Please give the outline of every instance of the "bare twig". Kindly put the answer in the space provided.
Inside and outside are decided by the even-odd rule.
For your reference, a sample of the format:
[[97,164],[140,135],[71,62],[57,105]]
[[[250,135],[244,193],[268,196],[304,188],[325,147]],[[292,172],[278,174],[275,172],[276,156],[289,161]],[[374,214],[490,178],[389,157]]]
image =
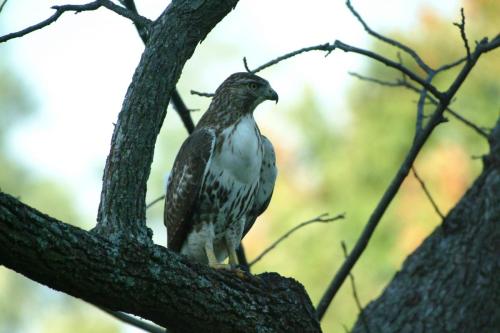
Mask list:
[[[418,93],[420,92],[419,88],[404,79],[402,80],[389,81],[365,76],[354,72],[349,72],[350,75],[355,77],[361,80],[375,83],[383,86],[394,87],[403,87]],[[446,112],[453,116],[456,119],[472,129],[477,133],[483,137],[487,139],[488,137],[488,133],[480,127],[464,117],[449,107],[447,107]],[[431,96],[427,95],[426,97],[433,105],[437,105],[438,101]]]
[[466,51],[467,56],[467,60],[470,60],[470,49],[467,37],[465,31],[465,19],[464,10],[462,6],[461,11],[461,22],[459,23],[453,23],[453,25],[457,26],[459,29],[461,36],[462,40],[463,40]]
[[397,87],[401,87],[403,82],[399,81],[388,81],[370,77],[365,76],[355,72],[354,72],[349,71],[348,74],[361,80],[364,81],[372,82],[383,86]]
[[171,102],[174,108],[180,117],[188,133],[192,133],[193,132],[195,127],[190,111],[185,104],[178,91],[176,87],[171,95]]
[[337,49],[347,52],[351,52],[363,55],[375,60],[387,66],[395,69],[403,73],[409,78],[424,87],[437,98],[442,98],[442,93],[435,86],[428,84],[425,80],[403,65],[378,54],[374,52],[355,47],[344,43],[338,40],[336,40],[333,44],[329,43],[321,44],[300,49],[289,53],[274,59],[258,67],[251,72],[255,73],[258,72],[273,65],[302,53],[313,51],[325,51],[327,55]]
[[[424,111],[425,102],[427,99],[427,91],[424,87],[420,92],[419,100],[418,101],[417,108],[416,123],[415,138],[419,135],[423,127]],[[430,72],[426,80],[430,85],[435,74],[435,72]]]
[[150,333],[169,333],[165,329],[157,325],[151,324],[142,320],[138,319],[134,317],[118,311],[113,311],[109,309],[101,307],[97,307],[101,310],[105,312],[119,320]]
[[[149,36],[148,35],[148,31],[147,27],[144,26],[135,22],[134,23],[134,24],[138,33],[140,37],[144,43],[145,44]],[[138,11],[135,4],[134,0],[120,0],[120,3],[124,6],[130,11],[138,15],[139,15]]]
[[463,57],[459,59],[458,59],[455,61],[448,64],[443,65],[439,67],[435,70],[435,74],[437,74],[440,72],[448,70],[463,63],[463,62],[467,60],[467,57]]
[[429,200],[437,214],[443,219],[445,218],[443,214],[437,205],[426,185],[425,183],[418,174],[414,166],[412,166],[411,171],[412,169],[413,174],[419,183],[425,194]]
[[194,95],[203,96],[201,97],[206,97],[210,98],[214,96],[214,93],[208,93],[200,92],[193,90],[191,90],[190,93]]
[[281,236],[252,261],[249,264],[250,267],[259,261],[268,253],[272,250],[280,243],[296,231],[305,226],[314,223],[327,223],[335,221],[341,219],[345,219],[345,213],[339,214],[333,217],[329,217],[328,213],[324,213],[310,220],[301,223],[291,229]]
[[382,35],[378,33],[371,29],[355,9],[352,5],[350,0],[347,0],[346,3],[347,6],[351,12],[363,26],[366,32],[367,32],[374,37],[388,44],[396,47],[410,55],[421,68],[427,73],[433,72],[433,69],[429,67],[415,51],[409,47],[397,41]]
[[146,209],[149,209],[150,208],[157,203],[163,200],[164,200],[165,196],[164,194],[160,196],[149,203],[147,204]]
[[330,51],[332,46],[330,43],[324,43],[326,44],[317,45],[309,47],[302,48],[298,50],[291,52],[279,57],[272,60],[262,65],[251,71],[251,72],[256,73],[257,73],[284,60],[291,58],[302,53],[313,51]]
[[246,57],[243,57],[243,61],[244,67],[247,72],[251,73],[253,72],[249,69]]
[[135,23],[139,23],[147,27],[151,22],[150,20],[139,15],[133,13],[126,9],[115,4],[108,0],[97,0],[95,1],[81,5],[70,5],[52,6],[56,11],[52,16],[45,20],[22,30],[5,35],[0,37],[0,43],[5,42],[11,39],[18,38],[45,27],[56,21],[63,13],[70,11],[77,13],[85,11],[92,11],[101,7],[105,7],[120,15],[130,19]]
[[418,154],[437,125],[442,122],[444,110],[446,110],[452,99],[482,54],[490,51],[500,46],[500,35],[490,42],[486,38],[478,43],[474,51],[471,55],[470,60],[466,62],[447,91],[439,96],[439,102],[432,116],[414,142],[409,150],[405,159],[368,220],[366,225],[362,233],[356,243],[352,251],[330,283],[316,308],[317,317],[321,320],[333,298],[339,290],[349,273],[364,251],[376,228],[387,208],[394,198],[407,175]]
[[[358,295],[354,276],[352,272],[350,272],[349,275],[350,280],[351,284],[353,297],[355,301],[360,316],[363,324],[367,333],[370,333],[369,327],[365,317],[361,303]],[[343,250],[344,256],[347,260],[348,254],[347,247],[344,241],[341,241],[342,250]]]
[[4,7],[8,0],[4,0],[0,6],[0,13],[1,13]]

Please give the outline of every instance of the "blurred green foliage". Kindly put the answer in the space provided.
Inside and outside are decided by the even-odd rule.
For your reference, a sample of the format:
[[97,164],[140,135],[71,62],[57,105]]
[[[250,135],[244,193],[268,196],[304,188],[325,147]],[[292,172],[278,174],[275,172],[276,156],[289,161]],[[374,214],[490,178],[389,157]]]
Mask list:
[[[0,333],[31,332],[48,332],[52,333],[63,332],[117,332],[119,326],[116,320],[96,309],[92,306],[81,301],[44,287],[0,265]],[[17,162],[7,145],[9,135],[18,124],[32,115],[35,103],[31,98],[20,79],[13,74],[7,66],[9,60],[0,55],[0,190],[18,197],[24,202],[54,217],[76,225],[82,225],[82,220],[73,207],[71,195],[64,186],[56,179],[49,179],[39,176],[34,170]],[[60,163],[65,163],[63,158]]]
[[[266,257],[254,268],[255,272],[273,270],[296,278],[304,284],[315,305],[343,259],[340,243],[344,239],[351,249],[368,218],[400,165],[413,139],[418,95],[403,88],[387,88],[372,83],[349,79],[351,88],[349,95],[350,122],[344,128],[331,127],[336,111],[319,109],[312,89],[307,89],[302,103],[290,112],[290,118],[301,139],[300,144],[291,151],[286,138],[273,137],[278,156],[279,176],[276,191],[269,210],[264,218],[269,225],[256,227],[246,241],[249,257],[255,256],[264,247],[298,222],[325,212],[334,214],[345,211],[348,219],[331,225],[311,226],[292,237]],[[403,261],[441,221],[411,174],[406,180],[396,199],[389,208],[362,258],[353,270],[361,300],[365,304],[377,296],[392,277]],[[487,153],[487,142],[472,130],[448,115],[450,121],[437,129],[416,161],[416,167],[432,192],[442,211],[446,212],[451,209],[481,170],[481,161],[471,157]],[[483,57],[459,92],[452,106],[456,111],[481,126],[492,127],[499,116],[500,90],[497,77],[500,67],[498,52]],[[430,10],[425,9],[420,13],[420,24],[410,32],[388,32],[389,35],[413,47],[433,67],[448,63],[466,54],[458,31],[449,20]],[[485,19],[493,12],[500,13],[499,3],[490,1],[469,2],[464,3],[467,20],[466,25],[470,43],[474,48],[474,41],[486,36],[495,37],[497,26],[494,19]],[[350,327],[358,314],[349,284],[347,280],[326,314],[322,324],[325,332],[343,332],[343,325]],[[399,73],[368,60],[362,74],[385,80],[399,79]],[[458,68],[437,76],[434,83],[442,89],[446,89],[458,72]],[[395,59],[397,50],[375,41],[370,49]],[[419,72],[409,57],[403,56],[404,63]],[[429,104],[424,111],[428,114],[434,109]]]

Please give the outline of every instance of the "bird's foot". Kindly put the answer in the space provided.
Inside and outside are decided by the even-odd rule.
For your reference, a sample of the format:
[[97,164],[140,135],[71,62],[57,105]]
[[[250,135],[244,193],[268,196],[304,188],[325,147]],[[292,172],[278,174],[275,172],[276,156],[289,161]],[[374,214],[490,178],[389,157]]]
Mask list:
[[217,262],[213,263],[210,263],[209,266],[214,269],[221,269],[230,270],[232,269],[231,265],[222,263],[218,263]]
[[241,266],[239,265],[235,267],[233,267],[231,268],[231,272],[233,272],[237,277],[241,279],[245,279],[250,273],[247,271],[243,270]]

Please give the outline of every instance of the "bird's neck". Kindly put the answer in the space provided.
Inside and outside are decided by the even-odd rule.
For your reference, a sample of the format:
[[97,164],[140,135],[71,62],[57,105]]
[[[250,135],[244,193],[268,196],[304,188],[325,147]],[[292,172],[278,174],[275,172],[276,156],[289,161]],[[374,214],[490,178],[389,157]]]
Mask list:
[[197,127],[207,127],[214,128],[218,132],[219,132],[226,128],[234,125],[244,117],[250,117],[253,121],[253,111],[256,107],[254,106],[244,100],[233,99],[231,100],[223,95],[213,100],[208,109],[198,123]]

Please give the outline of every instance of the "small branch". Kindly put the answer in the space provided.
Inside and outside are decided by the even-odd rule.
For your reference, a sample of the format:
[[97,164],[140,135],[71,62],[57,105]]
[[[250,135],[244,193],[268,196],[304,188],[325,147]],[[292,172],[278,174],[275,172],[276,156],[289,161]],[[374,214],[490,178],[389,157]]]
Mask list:
[[204,97],[206,97],[210,98],[214,96],[214,93],[207,93],[195,91],[196,90],[192,90],[189,92],[193,95],[196,95]]
[[4,7],[8,0],[4,0],[0,6],[0,13],[1,13]]
[[[474,130],[480,135],[487,139],[488,139],[488,134],[485,130],[459,114],[450,108],[447,108],[447,113],[448,113],[453,116],[453,117]],[[432,101],[433,104],[435,104],[435,101]]]
[[328,213],[324,213],[310,220],[301,223],[294,227],[288,231],[274,242],[252,261],[249,264],[249,268],[259,261],[268,253],[272,250],[280,243],[287,238],[296,231],[303,227],[316,222],[321,223],[327,223],[335,221],[341,219],[345,219],[345,213],[339,214],[333,217],[328,217]]
[[[144,44],[146,43],[148,38],[149,38],[149,33],[147,27],[146,27],[139,23],[135,22],[134,23],[134,24],[139,35]],[[119,0],[122,5],[130,11],[135,14],[139,15],[134,0]]]
[[[354,275],[350,271],[349,276],[351,284],[353,297],[355,301],[360,316],[364,326],[367,333],[370,333],[369,327],[365,317],[364,314],[360,300],[357,291]],[[345,259],[349,258],[348,257],[348,254],[347,247],[344,241],[341,241],[341,244]]]
[[[417,108],[416,122],[415,139],[416,139],[418,135],[419,135],[423,128],[423,124],[424,112],[425,102],[427,98],[427,91],[424,87],[420,92],[419,101],[418,99]],[[430,72],[426,80],[430,85],[435,74],[435,72]]]
[[252,73],[252,72],[249,68],[248,66],[246,57],[243,57],[243,63],[246,71],[250,73]]
[[426,185],[424,181],[421,179],[416,170],[414,166],[413,165],[411,169],[413,173],[413,174],[419,183],[425,194],[427,198],[428,198],[437,214],[438,214],[443,221],[445,217],[437,205]]
[[262,65],[251,71],[253,73],[257,73],[267,68],[287,59],[291,58],[302,53],[313,51],[322,51],[331,52],[333,44],[332,46],[329,42],[324,44],[318,45],[302,48],[298,50],[288,53],[282,56],[276,58]]
[[180,117],[183,124],[188,132],[188,133],[192,133],[194,131],[195,127],[190,111],[185,104],[178,91],[176,87],[172,92],[171,97],[171,102],[174,108]]
[[134,317],[118,311],[113,311],[103,307],[98,307],[96,307],[105,312],[119,320],[126,323],[150,333],[169,333],[166,329],[160,326],[148,323],[148,322],[138,319]]
[[[368,77],[354,72],[349,72],[350,75],[355,77],[363,81],[372,82],[378,84],[382,86],[393,87],[403,87],[418,93],[421,91],[418,88],[407,81],[403,79],[402,80],[388,81],[375,78]],[[488,137],[488,133],[480,127],[464,117],[449,107],[447,107],[446,112],[453,116],[456,119],[472,129],[477,133],[483,137],[487,139]],[[437,105],[438,101],[431,96],[427,95],[426,97],[433,105]],[[436,69],[436,74],[438,71]]]
[[467,57],[463,57],[451,63],[443,65],[435,70],[435,74],[439,73],[440,72],[448,70],[463,63],[463,62],[467,60]]
[[376,32],[369,27],[352,5],[350,0],[347,0],[346,3],[347,6],[351,12],[363,26],[366,32],[367,32],[374,37],[388,44],[398,48],[403,51],[410,55],[421,68],[427,73],[433,72],[433,69],[429,67],[415,51],[409,47],[397,41],[390,38],[384,36]]
[[402,81],[395,81],[393,82],[379,79],[365,76],[355,72],[354,72],[349,71],[348,74],[363,81],[371,82],[384,86],[396,87],[400,87],[403,86],[401,82]]
[[165,196],[164,194],[155,199],[151,202],[146,205],[146,209],[149,209],[150,208],[157,203],[163,200],[164,200]]
[[470,58],[470,49],[467,37],[465,31],[465,19],[464,10],[462,6],[461,11],[461,22],[459,23],[453,23],[453,25],[457,26],[459,29],[461,36],[462,40],[463,40],[466,51],[467,56],[466,58],[469,62]]
[[0,37],[0,43],[5,42],[11,39],[18,38],[45,27],[56,21],[62,14],[68,11],[72,11],[78,13],[85,11],[91,11],[96,10],[102,6],[107,8],[115,12],[120,15],[130,19],[135,23],[136,22],[147,26],[152,22],[149,20],[139,15],[133,13],[115,4],[108,0],[98,0],[82,5],[70,5],[52,6],[56,11],[51,17],[41,22],[19,31],[5,35]]
[[348,258],[344,262],[338,271],[332,279],[316,308],[316,314],[320,320],[324,315],[328,307],[350,272],[366,248],[376,228],[389,205],[396,195],[401,185],[408,174],[417,156],[436,126],[442,122],[443,117],[443,113],[448,107],[452,99],[471,71],[474,67],[481,55],[490,51],[500,46],[500,34],[490,42],[485,39],[478,43],[469,61],[466,62],[446,92],[441,94],[436,109],[420,134],[414,141],[407,154],[403,162],[369,218],[361,234]]
[[111,1],[107,0],[100,0],[101,5],[106,8],[118,14],[119,15],[129,19],[137,25],[142,26],[146,31],[150,24],[153,22],[147,18],[140,15],[136,12],[134,12],[122,7],[115,4]]
[[350,52],[360,54],[375,60],[387,66],[395,69],[404,74],[412,80],[418,83],[425,88],[438,99],[442,97],[442,93],[435,87],[427,82],[408,68],[401,64],[371,51],[355,47],[344,43],[338,40],[336,40],[333,44],[329,43],[321,44],[300,49],[289,53],[274,59],[256,68],[251,72],[256,73],[264,69],[274,65],[280,62],[305,52],[316,51],[323,51],[327,52],[326,55],[328,55],[335,50],[339,49],[346,52]]

